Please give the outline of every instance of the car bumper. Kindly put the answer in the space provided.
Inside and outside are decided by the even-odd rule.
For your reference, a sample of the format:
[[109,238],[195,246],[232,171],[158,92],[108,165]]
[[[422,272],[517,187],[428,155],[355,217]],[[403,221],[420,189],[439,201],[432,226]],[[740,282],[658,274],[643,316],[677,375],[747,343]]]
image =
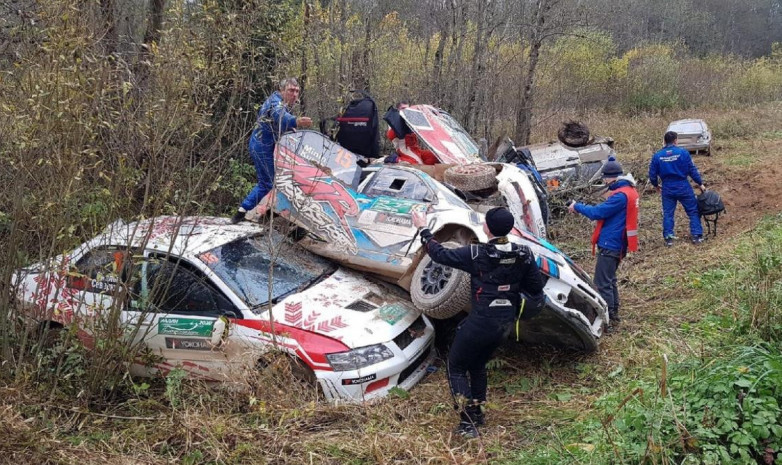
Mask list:
[[422,334],[403,348],[394,341],[386,344],[394,354],[393,358],[371,366],[357,370],[333,372],[316,372],[318,379],[327,399],[332,401],[353,402],[363,402],[370,401],[384,397],[394,388],[409,390],[421,380],[426,374],[427,367],[432,363],[435,355],[434,346],[434,327],[423,314],[422,319],[425,324]]

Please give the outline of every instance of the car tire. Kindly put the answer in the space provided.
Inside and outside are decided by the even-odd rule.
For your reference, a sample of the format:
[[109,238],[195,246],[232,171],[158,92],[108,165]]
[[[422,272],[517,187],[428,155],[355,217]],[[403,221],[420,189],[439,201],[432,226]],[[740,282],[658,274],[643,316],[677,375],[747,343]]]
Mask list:
[[[437,319],[444,319],[452,317],[462,311],[469,312],[471,303],[470,275],[463,271],[436,263],[427,255],[420,261],[413,274],[410,292],[414,305],[429,317]],[[445,248],[454,248],[462,245],[458,243],[450,241],[442,244]]]
[[444,182],[462,191],[477,191],[492,188],[496,186],[496,171],[492,166],[483,164],[471,164],[467,165],[459,165],[448,168],[444,173]]

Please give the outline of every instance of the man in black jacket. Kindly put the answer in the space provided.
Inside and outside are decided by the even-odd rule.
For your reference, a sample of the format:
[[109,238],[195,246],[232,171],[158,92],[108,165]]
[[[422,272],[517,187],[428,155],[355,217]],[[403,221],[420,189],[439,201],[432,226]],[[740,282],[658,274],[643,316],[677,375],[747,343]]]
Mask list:
[[487,380],[486,365],[495,350],[507,336],[510,324],[523,312],[527,314],[539,311],[545,303],[544,282],[533,255],[528,247],[510,243],[506,235],[512,230],[514,222],[512,215],[507,209],[499,207],[487,212],[483,229],[489,239],[488,243],[478,243],[454,249],[446,249],[434,239],[430,230],[426,227],[426,215],[417,211],[413,215],[413,224],[421,230],[420,235],[426,251],[435,262],[471,273],[472,311],[458,326],[455,338],[449,352],[447,365],[449,382],[455,403],[454,407],[460,413],[460,422],[456,433],[469,437],[478,437],[477,427],[484,423],[482,405],[486,402]]

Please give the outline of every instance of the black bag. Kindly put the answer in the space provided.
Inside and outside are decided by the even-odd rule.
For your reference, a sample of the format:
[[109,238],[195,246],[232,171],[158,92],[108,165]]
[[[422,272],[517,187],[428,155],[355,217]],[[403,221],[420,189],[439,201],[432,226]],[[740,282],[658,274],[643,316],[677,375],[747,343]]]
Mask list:
[[717,214],[724,211],[725,208],[720,196],[716,191],[710,190],[705,190],[704,192],[697,196],[698,209],[700,216]]
[[363,91],[356,91],[361,97],[350,101],[340,116],[336,118],[338,129],[336,133],[336,141],[342,146],[350,151],[368,158],[378,158],[380,154],[379,137],[379,124],[377,106],[375,102],[369,94]]
[[720,196],[716,191],[710,190],[706,190],[696,197],[697,200],[699,216],[705,221],[707,228],[707,235],[712,234],[715,236],[717,235],[717,222],[721,213],[724,212],[725,208]]

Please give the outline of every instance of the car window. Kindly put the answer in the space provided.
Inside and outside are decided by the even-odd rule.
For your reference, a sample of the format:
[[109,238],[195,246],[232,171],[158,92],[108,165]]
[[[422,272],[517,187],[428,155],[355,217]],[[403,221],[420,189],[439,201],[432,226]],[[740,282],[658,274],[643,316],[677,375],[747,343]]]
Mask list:
[[701,133],[703,129],[701,123],[697,122],[691,122],[689,123],[684,123],[673,125],[668,129],[670,130],[682,133],[691,133],[689,134],[697,133]]
[[392,167],[384,167],[376,173],[365,188],[363,193],[372,196],[388,196],[413,200],[430,202],[434,199],[434,195],[418,175],[409,171]]
[[270,301],[274,302],[293,292],[302,291],[317,280],[332,273],[336,268],[333,264],[285,240],[284,236],[275,234],[270,242],[268,236],[260,235],[241,239],[221,246],[199,255],[200,259],[240,298],[252,309],[258,309]]
[[231,313],[238,317],[239,313],[222,293],[213,287],[206,276],[200,272],[162,258],[153,258],[147,261],[144,273],[144,278],[136,290],[146,305],[142,305],[146,310],[162,313],[170,313],[209,316],[218,316]]
[[68,281],[70,287],[96,293],[110,294],[117,290],[116,284],[128,282],[133,265],[131,258],[132,252],[115,248],[100,248],[90,250],[76,262],[74,266],[77,276],[71,276]]

